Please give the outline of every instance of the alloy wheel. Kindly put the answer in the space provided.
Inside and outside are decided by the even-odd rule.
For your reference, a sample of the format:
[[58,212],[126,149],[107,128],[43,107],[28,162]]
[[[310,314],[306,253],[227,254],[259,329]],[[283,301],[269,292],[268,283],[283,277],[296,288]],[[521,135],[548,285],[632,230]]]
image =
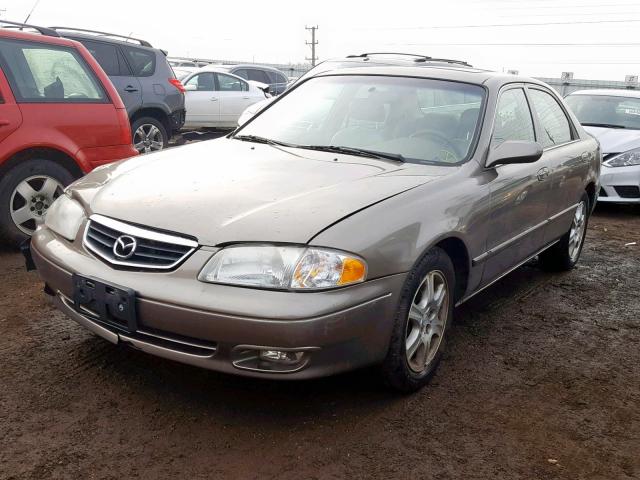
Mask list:
[[148,153],[154,151],[162,150],[164,148],[163,137],[162,133],[158,127],[152,124],[142,124],[135,131],[133,140],[134,146],[140,153]]
[[51,205],[56,198],[63,193],[64,187],[59,181],[52,177],[44,175],[35,175],[27,178],[19,183],[12,193],[10,200],[10,212],[12,220],[19,230],[27,235],[31,235],[35,231],[36,227],[44,221],[44,216]]
[[423,373],[435,358],[443,339],[449,308],[449,291],[447,282],[442,272],[435,270],[427,274],[416,291],[409,310],[405,338],[406,359],[411,370],[417,373]]
[[569,256],[572,262],[576,261],[579,255],[586,228],[586,205],[582,200],[576,209],[569,234],[569,240],[568,249]]

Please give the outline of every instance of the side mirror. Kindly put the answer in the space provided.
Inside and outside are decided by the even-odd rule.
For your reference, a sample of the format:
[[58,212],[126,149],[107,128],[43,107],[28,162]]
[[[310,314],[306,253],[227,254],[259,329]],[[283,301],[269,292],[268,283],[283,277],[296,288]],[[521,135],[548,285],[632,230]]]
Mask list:
[[197,85],[193,84],[186,84],[188,85],[184,85],[185,91],[196,91],[197,89]]
[[485,165],[487,169],[499,165],[511,164],[534,163],[542,156],[543,150],[538,142],[509,140],[504,142],[490,152]]

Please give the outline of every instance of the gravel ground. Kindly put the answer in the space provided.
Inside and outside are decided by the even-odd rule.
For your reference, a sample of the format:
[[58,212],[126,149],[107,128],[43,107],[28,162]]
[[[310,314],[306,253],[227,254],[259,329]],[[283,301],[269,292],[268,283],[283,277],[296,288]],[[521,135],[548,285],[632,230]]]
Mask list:
[[592,219],[582,260],[574,272],[558,275],[547,274],[528,264],[458,309],[448,352],[431,386],[412,396],[398,396],[380,387],[374,370],[365,370],[333,378],[301,383],[273,383],[233,377],[188,367],[114,346],[90,334],[45,303],[36,273],[25,273],[21,257],[14,252],[0,251],[0,478],[113,478],[292,478],[583,479],[619,480],[640,478],[640,209],[599,208]]

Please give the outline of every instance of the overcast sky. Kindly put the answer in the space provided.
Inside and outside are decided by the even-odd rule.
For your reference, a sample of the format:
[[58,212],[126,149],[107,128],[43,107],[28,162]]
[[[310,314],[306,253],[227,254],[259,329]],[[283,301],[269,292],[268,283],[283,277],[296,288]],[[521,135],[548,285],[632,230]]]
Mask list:
[[[429,1],[399,0],[384,2],[354,0],[280,1],[160,0],[111,0],[98,2],[89,0],[40,0],[29,22],[41,25],[64,25],[133,35],[148,40],[155,46],[168,50],[171,56],[186,56],[247,61],[283,63],[303,61],[311,52],[304,42],[311,39],[304,25],[319,25],[317,55],[322,59],[367,51],[399,51],[466,60],[476,66],[499,70],[514,69],[525,75],[558,77],[562,71],[574,71],[575,78],[623,80],[626,74],[640,74],[640,0],[465,0]],[[0,0],[1,15],[6,19],[23,21],[36,0]]]

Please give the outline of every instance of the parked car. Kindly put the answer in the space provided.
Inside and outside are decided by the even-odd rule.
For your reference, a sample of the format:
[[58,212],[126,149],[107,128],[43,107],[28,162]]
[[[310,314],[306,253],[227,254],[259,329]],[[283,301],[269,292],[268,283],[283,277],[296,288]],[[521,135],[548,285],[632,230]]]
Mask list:
[[584,128],[600,142],[604,160],[602,165],[601,184],[598,201],[618,203],[640,203],[640,92],[629,90],[581,90],[573,93],[566,97],[566,101]]
[[130,157],[137,153],[132,146],[129,122],[123,104],[110,81],[86,49],[79,43],[57,37],[56,33],[47,29],[0,20],[0,24],[41,31],[41,35],[4,27],[0,29],[0,238],[14,246],[32,234],[54,201],[71,181],[99,165]]
[[238,76],[244,79],[270,85],[269,93],[273,95],[279,95],[285,91],[289,82],[285,74],[276,68],[267,66],[251,64],[240,64],[238,65],[214,65],[219,69]]
[[412,391],[426,384],[441,360],[454,308],[535,256],[546,270],[569,270],[578,262],[599,183],[601,155],[597,141],[586,133],[551,87],[537,80],[448,65],[430,68],[377,67],[345,69],[322,73],[301,82],[231,135],[101,169],[73,185],[58,201],[32,239],[32,257],[51,297],[63,312],[101,337],[163,357],[219,371],[272,379],[302,379],[329,375],[367,365],[379,365],[388,384],[402,391]]
[[208,66],[186,76],[184,80],[187,113],[184,128],[214,127],[223,128],[235,128],[242,112],[250,105],[265,99],[268,95],[265,91],[269,89],[268,85],[247,81],[235,75],[227,73],[216,66]]
[[181,129],[185,120],[185,108],[184,89],[181,83],[176,77],[166,58],[166,52],[154,47],[147,41],[110,33],[67,27],[51,27],[61,35],[80,42],[88,49],[111,79],[127,109],[132,129],[133,142],[138,152],[143,153],[160,150],[166,147],[173,133]]

